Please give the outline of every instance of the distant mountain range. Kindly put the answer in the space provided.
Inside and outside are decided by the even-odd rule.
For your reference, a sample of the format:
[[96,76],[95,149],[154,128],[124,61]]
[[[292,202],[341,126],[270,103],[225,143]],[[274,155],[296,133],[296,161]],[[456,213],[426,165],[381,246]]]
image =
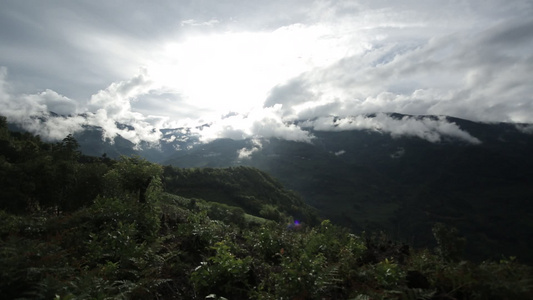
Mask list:
[[[163,137],[157,148],[142,144],[137,146],[119,136],[112,141],[103,141],[101,128],[89,127],[75,135],[85,154],[99,156],[105,153],[110,157],[138,154],[154,162],[185,168],[198,167],[224,167],[240,165],[251,166],[267,172],[277,178],[287,187],[299,193],[307,203],[318,209],[321,215],[356,231],[367,230],[381,230],[415,245],[428,245],[432,240],[431,228],[436,221],[455,226],[467,239],[467,255],[472,259],[516,255],[523,261],[533,263],[533,135],[524,131],[524,124],[496,123],[481,123],[446,117],[446,122],[454,124],[481,142],[475,143],[452,137],[445,137],[434,143],[416,136],[391,135],[379,130],[366,129],[327,131],[308,129],[315,137],[310,143],[291,141],[276,138],[235,140],[220,139],[204,144],[186,128],[161,130]],[[401,120],[406,115],[388,114],[391,118]],[[442,117],[424,116],[425,119],[442,119]]]

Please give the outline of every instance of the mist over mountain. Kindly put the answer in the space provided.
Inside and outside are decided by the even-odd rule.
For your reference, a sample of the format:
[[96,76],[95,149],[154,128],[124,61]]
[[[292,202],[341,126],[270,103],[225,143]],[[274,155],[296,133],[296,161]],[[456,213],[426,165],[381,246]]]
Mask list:
[[[376,230],[350,230],[318,215],[318,211],[268,173],[252,167],[242,166],[223,168],[182,168],[152,163],[138,156],[123,156],[117,159],[84,155],[79,150],[79,142],[70,134],[59,142],[46,142],[31,133],[8,131],[6,117],[0,117],[0,214],[2,221],[0,228],[0,287],[3,299],[86,299],[310,299],[531,299],[533,273],[527,255],[495,257],[507,252],[517,253],[505,239],[497,238],[507,248],[484,251],[490,255],[465,257],[464,253],[466,238],[455,227],[438,222],[431,227],[435,243],[416,246]],[[300,171],[306,167],[299,159],[314,160],[313,149],[305,152],[307,143],[290,142],[290,147],[279,143],[279,157],[297,152],[299,156],[284,160]],[[379,226],[385,226],[387,210],[380,215],[380,205],[372,212],[366,202],[354,197],[351,204]],[[401,206],[407,210],[400,217],[411,217],[410,222],[417,222],[416,207],[409,207],[409,202],[393,198],[386,204]],[[212,150],[229,151],[236,146],[227,140],[212,141],[208,158],[218,157]],[[337,196],[343,193],[341,184],[328,191],[326,184],[314,189],[329,195],[332,204],[339,203]],[[361,188],[375,180],[376,188],[393,190],[389,182],[379,186],[375,176],[365,183],[362,177],[352,182]],[[252,159],[262,151],[240,148],[238,157]],[[478,222],[484,221],[485,215],[468,212]],[[333,180],[338,180],[326,166],[320,166]],[[479,249],[489,243],[480,243],[466,249]],[[467,233],[469,240],[482,230]],[[337,151],[333,156],[344,156],[348,151]],[[312,178],[320,178],[316,170],[308,175]],[[382,199],[374,198],[367,201],[382,204]],[[333,159],[325,162],[337,167]],[[395,153],[393,157],[400,158],[403,154]],[[258,148],[260,141],[251,141]],[[346,185],[344,192],[354,188]],[[448,210],[440,215],[450,215]]]
[[[517,255],[525,260],[533,261],[531,254],[533,225],[531,221],[533,192],[533,137],[530,124],[482,123],[444,116],[418,116],[379,113],[346,118],[326,117],[288,124],[306,132],[309,140],[292,140],[274,136],[268,137],[205,139],[197,133],[216,129],[207,124],[201,128],[160,129],[160,144],[143,142],[136,144],[119,135],[112,139],[106,138],[101,127],[87,126],[75,134],[83,152],[90,155],[115,157],[136,154],[155,162],[182,168],[201,167],[215,168],[242,165],[255,167],[276,177],[287,187],[299,193],[307,203],[318,209],[322,216],[355,230],[383,230],[396,237],[417,245],[426,245],[432,241],[431,228],[436,221],[457,227],[467,238],[470,257],[497,257],[501,255]],[[136,130],[120,124],[115,125],[122,130]]]
[[[318,209],[326,217],[357,230],[384,230],[410,242],[421,245],[430,242],[432,224],[438,221],[458,227],[468,238],[471,257],[516,253],[531,260],[530,253],[533,228],[531,221],[533,190],[533,162],[530,155],[533,150],[533,136],[523,131],[528,126],[503,123],[494,124],[480,123],[448,117],[424,117],[428,120],[446,120],[468,134],[468,139],[448,135],[438,139],[425,139],[423,135],[395,135],[379,129],[355,129],[332,131],[309,130],[315,138],[310,142],[300,142],[277,139],[240,140],[222,139],[174,153],[165,163],[180,167],[222,167],[234,165],[249,165],[268,172],[281,180],[284,185],[299,192],[307,202]],[[391,120],[401,120],[407,116],[392,113]]]

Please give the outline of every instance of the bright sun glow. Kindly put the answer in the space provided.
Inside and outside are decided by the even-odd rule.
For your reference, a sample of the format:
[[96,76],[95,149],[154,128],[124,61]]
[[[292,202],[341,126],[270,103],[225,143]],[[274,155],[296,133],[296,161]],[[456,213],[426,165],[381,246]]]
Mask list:
[[306,27],[302,25],[291,25],[272,32],[252,33],[245,32],[202,35],[187,38],[180,42],[168,42],[154,60],[147,65],[148,72],[155,83],[173,91],[189,103],[206,108],[219,115],[221,111],[245,112],[262,105],[269,92],[274,86],[313,68],[326,66],[337,61],[347,54],[346,46],[328,38],[328,27]]

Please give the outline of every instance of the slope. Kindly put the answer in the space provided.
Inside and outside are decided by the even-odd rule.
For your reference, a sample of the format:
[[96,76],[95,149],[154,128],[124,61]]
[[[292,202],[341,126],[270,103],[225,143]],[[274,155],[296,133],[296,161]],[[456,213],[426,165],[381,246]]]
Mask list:
[[[239,164],[253,166],[274,175],[287,187],[300,193],[306,202],[318,209],[323,216],[356,230],[370,230],[383,229],[395,236],[417,245],[429,245],[432,239],[431,227],[437,221],[458,227],[468,238],[471,245],[469,253],[470,258],[506,255],[517,255],[533,262],[533,256],[530,252],[533,239],[533,225],[531,221],[533,212],[533,161],[530,156],[533,151],[533,137],[519,130],[515,124],[484,124],[459,119],[447,118],[482,141],[479,145],[449,138],[435,144],[416,137],[393,137],[382,132],[363,130],[331,131],[314,131],[315,138],[310,144],[276,139],[262,139],[260,148],[253,141],[218,140],[200,147],[175,154],[167,163],[178,166],[227,166]],[[249,157],[239,158],[238,152],[244,148],[251,151]]]

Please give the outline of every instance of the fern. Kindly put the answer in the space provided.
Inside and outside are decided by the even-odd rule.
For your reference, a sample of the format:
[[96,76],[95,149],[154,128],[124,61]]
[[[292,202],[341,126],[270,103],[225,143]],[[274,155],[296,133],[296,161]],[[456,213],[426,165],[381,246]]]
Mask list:
[[334,266],[325,272],[325,273],[321,282],[317,283],[321,286],[320,290],[321,292],[326,291],[328,291],[342,289],[342,284],[343,280],[340,278],[338,266]]
[[371,297],[367,295],[361,294],[360,294],[356,297],[348,300],[371,300]]
[[407,289],[402,293],[401,298],[403,300],[430,300],[436,294],[436,290],[426,290],[418,288],[414,288],[410,289]]

